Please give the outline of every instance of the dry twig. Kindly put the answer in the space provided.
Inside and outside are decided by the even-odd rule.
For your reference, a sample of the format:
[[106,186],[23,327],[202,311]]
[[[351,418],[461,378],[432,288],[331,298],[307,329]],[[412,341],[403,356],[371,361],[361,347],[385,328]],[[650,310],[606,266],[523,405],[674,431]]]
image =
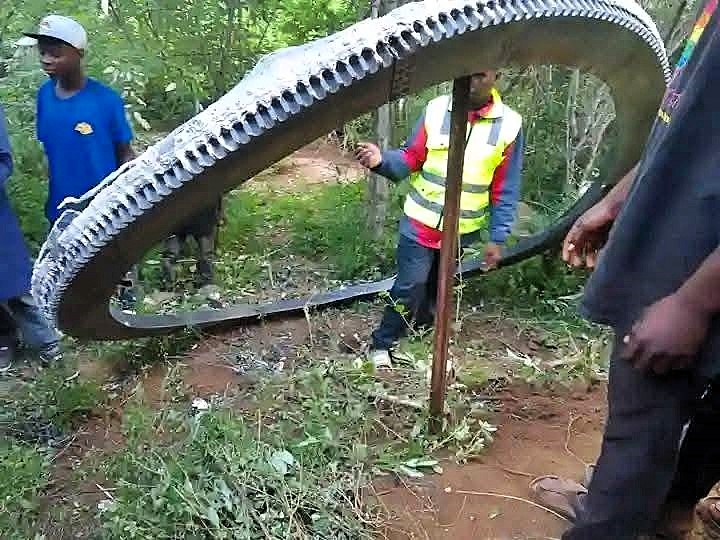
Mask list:
[[544,506],[529,500],[519,497],[499,493],[489,492],[482,492],[463,490],[456,490],[455,493],[460,494],[478,496],[490,497],[522,502],[547,512],[564,521],[569,522],[569,520],[560,514]]

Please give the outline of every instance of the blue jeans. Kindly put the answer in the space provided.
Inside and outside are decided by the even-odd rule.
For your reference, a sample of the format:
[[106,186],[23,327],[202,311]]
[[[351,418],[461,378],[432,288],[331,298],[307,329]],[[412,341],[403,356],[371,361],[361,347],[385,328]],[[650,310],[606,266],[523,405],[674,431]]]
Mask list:
[[419,327],[433,325],[437,290],[439,250],[425,247],[401,234],[399,238],[397,250],[397,263],[398,271],[396,280],[390,292],[391,303],[386,307],[380,326],[372,333],[373,349],[389,350],[395,342],[406,334],[411,323]]
[[34,299],[28,294],[0,302],[0,336],[7,338],[15,336],[19,332],[25,345],[33,349],[42,350],[57,344],[59,339],[57,332],[51,326],[35,304]]

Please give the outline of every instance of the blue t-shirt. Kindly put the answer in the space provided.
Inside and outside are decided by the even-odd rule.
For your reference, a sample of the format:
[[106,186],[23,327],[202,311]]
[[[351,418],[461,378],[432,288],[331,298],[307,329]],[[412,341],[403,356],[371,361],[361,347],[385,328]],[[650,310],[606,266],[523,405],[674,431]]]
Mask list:
[[116,145],[129,143],[133,137],[132,130],[127,119],[122,98],[111,88],[93,79],[89,78],[81,91],[67,99],[61,99],[56,94],[54,81],[50,80],[40,88],[37,98],[37,136],[44,146],[49,168],[49,191],[45,214],[52,224],[59,216],[57,207],[67,197],[79,197],[94,187],[119,167],[116,155]]

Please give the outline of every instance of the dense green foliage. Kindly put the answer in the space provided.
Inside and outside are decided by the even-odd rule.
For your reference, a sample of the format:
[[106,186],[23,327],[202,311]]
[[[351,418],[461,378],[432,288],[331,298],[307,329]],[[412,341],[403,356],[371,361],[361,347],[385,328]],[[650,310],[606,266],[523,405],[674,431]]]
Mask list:
[[42,152],[34,138],[34,104],[35,92],[44,79],[34,49],[16,46],[22,32],[33,29],[43,14],[55,12],[73,16],[87,27],[90,43],[87,59],[88,72],[122,91],[140,139],[139,147],[151,139],[150,131],[171,129],[217,98],[234,85],[259,57],[278,48],[301,43],[337,30],[358,19],[363,14],[358,0],[249,0],[214,1],[194,0],[127,0],[111,3],[108,15],[101,13],[97,1],[79,0],[58,0],[46,2],[18,0],[0,2],[0,103],[6,108],[17,166],[11,189],[12,196],[28,239],[35,248],[43,240],[46,228],[42,212],[46,189],[46,175]]

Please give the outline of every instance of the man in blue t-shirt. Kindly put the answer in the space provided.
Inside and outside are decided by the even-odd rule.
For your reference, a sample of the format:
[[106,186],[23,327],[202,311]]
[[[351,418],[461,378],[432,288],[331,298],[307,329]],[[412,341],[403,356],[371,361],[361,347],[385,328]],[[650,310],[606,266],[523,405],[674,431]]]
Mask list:
[[37,96],[37,135],[45,150],[49,168],[49,194],[46,206],[46,215],[52,224],[59,216],[58,205],[67,197],[79,197],[93,188],[122,164],[134,158],[130,144],[133,138],[132,129],[128,123],[122,98],[111,88],[85,75],[82,62],[87,44],[87,36],[83,27],[73,19],[51,14],[42,20],[36,33],[25,34],[37,39],[42,68],[50,78],[40,89]]
[[[42,19],[36,32],[24,34],[37,40],[42,68],[50,78],[40,89],[37,96],[37,135],[45,150],[49,169],[49,191],[45,211],[51,225],[60,217],[58,206],[67,197],[79,197],[95,187],[121,165],[134,157],[131,145],[133,133],[126,116],[123,100],[114,90],[98,81],[86,76],[82,63],[87,45],[87,35],[85,29],[73,19],[57,15],[49,15]],[[121,300],[126,304],[132,301],[132,293],[126,288],[121,291]]]

